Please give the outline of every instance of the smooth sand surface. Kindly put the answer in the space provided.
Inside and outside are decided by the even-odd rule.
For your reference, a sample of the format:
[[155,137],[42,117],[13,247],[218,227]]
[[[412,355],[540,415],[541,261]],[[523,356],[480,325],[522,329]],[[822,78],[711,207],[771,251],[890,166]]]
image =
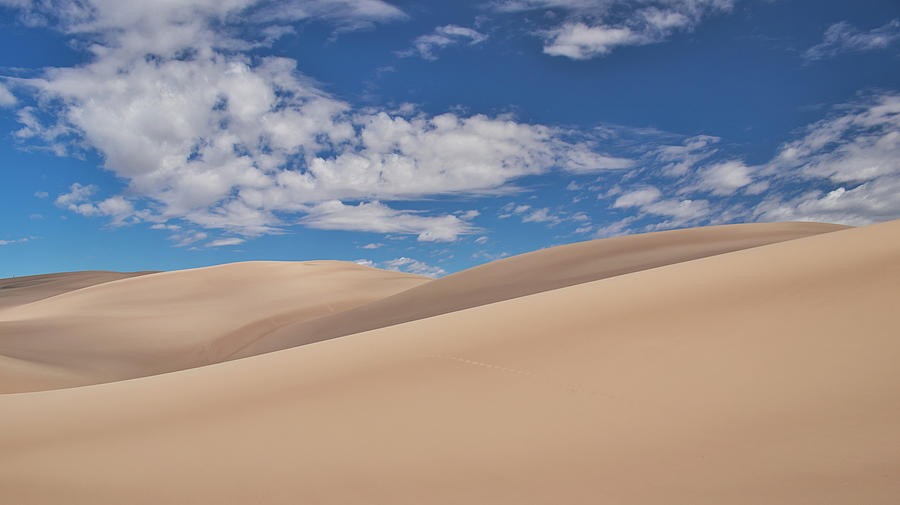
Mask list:
[[28,303],[86,287],[116,280],[154,273],[150,271],[132,272],[94,271],[79,271],[73,272],[47,274],[0,279],[0,309]]
[[814,223],[773,223],[720,226],[619,237],[556,247],[490,263],[434,281],[416,275],[391,273],[342,262],[251,262],[151,275],[125,282],[115,282],[0,311],[0,393],[36,391],[122,380],[190,368],[315,342],[603,278],[732,251],[847,228],[837,225]]
[[900,220],[762,246],[625,274],[244,359],[128,381],[34,393],[0,395],[0,492],[5,502],[20,504],[300,503],[321,504],[849,504],[900,504],[900,288]]
[[0,310],[0,392],[19,392],[68,387],[127,379],[214,363],[268,332],[287,324],[347,309],[415,286],[430,280],[422,276],[378,270],[344,262],[318,261],[314,262],[250,262],[146,275],[97,285],[34,302]]
[[803,222],[743,224],[678,230],[618,237],[571,244],[537,251],[497,261],[466,270],[345,312],[297,322],[267,334],[239,351],[234,357],[246,357],[433,316],[563,287],[714,255],[849,228],[841,225]]

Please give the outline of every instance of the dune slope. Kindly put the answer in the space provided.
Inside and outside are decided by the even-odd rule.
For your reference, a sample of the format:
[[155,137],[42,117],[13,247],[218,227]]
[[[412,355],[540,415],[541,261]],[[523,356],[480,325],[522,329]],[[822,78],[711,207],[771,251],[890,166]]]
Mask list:
[[131,272],[91,271],[77,271],[0,279],[0,310],[5,308],[28,303],[86,287],[121,279],[156,273],[151,271]]
[[893,504],[900,501],[900,342],[897,335],[900,274],[900,225],[898,221],[758,247],[594,281],[246,359],[135,380],[72,389],[0,396],[0,488],[11,503],[172,503],[597,504]]
[[845,229],[846,226],[821,223],[789,222],[785,223],[758,223],[687,229],[617,237],[565,245],[520,255],[472,268],[341,313],[298,322],[268,333],[239,351],[234,357],[244,357],[365,331],[558,288],[747,248]]
[[347,309],[409,288],[430,280],[422,276],[377,270],[345,262],[319,261],[315,262],[251,262],[153,274],[101,284],[0,311],[0,392],[16,392],[67,387],[126,379],[204,365],[218,361],[251,340],[285,324]]

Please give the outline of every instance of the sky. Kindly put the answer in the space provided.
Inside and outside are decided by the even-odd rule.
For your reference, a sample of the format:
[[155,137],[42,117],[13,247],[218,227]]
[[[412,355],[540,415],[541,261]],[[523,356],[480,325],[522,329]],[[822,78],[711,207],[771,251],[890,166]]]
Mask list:
[[238,261],[335,259],[438,277],[493,260],[554,245],[634,233],[719,224],[803,220],[862,225],[900,218],[900,2],[893,0],[518,0],[440,1],[324,0],[160,0],[152,3],[111,0],[0,0],[0,277],[78,270],[172,270]]

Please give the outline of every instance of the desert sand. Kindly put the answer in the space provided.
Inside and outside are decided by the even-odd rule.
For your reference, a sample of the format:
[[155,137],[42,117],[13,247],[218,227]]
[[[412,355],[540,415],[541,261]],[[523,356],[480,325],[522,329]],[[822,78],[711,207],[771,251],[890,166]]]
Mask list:
[[[672,232],[549,249],[434,281],[335,262],[264,265],[280,272],[265,277],[253,263],[150,275],[101,284],[0,311],[0,354],[12,353],[25,370],[3,366],[6,389],[57,389],[0,395],[0,499],[25,504],[185,503],[462,504],[894,504],[900,502],[900,322],[900,220],[858,228],[814,227],[789,233],[780,225],[750,225],[758,239],[736,238],[729,227],[694,231],[694,239]],[[61,329],[85,323],[72,314],[129,321],[103,337],[35,332],[46,345],[36,347],[17,335],[20,327],[58,321]],[[332,338],[364,322],[318,335],[298,331],[314,320],[357,314],[369,304],[403,311],[399,317],[372,310],[385,326]],[[184,305],[204,312],[142,334],[151,306]],[[246,320],[267,329],[229,339],[221,331],[244,320],[232,313],[266,295],[271,302],[246,307]],[[259,312],[272,304],[307,314],[266,322]],[[79,387],[61,386],[74,376],[105,383]],[[84,353],[68,339],[97,338]],[[105,292],[122,293],[121,305],[101,309],[95,303],[120,299]],[[716,234],[736,244],[715,250]],[[258,344],[261,354],[230,360]],[[296,275],[295,292],[276,299]],[[782,240],[760,238],[777,228]],[[328,296],[345,304],[327,309]],[[150,371],[151,377],[116,379]],[[211,288],[219,274],[230,280]],[[184,323],[204,328],[196,336]],[[187,359],[184,349],[204,349]],[[282,332],[296,327],[296,341]],[[277,343],[263,345],[278,331]]]
[[23,305],[0,309],[0,392],[18,392],[67,387],[134,378],[214,363],[251,340],[283,325],[347,309],[415,286],[429,280],[423,276],[378,270],[345,262],[319,261],[315,262],[250,262],[146,275],[99,284]]
[[126,278],[155,273],[151,271],[132,272],[92,271],[73,272],[28,276],[0,279],[0,309],[13,306],[21,305],[89,286]]

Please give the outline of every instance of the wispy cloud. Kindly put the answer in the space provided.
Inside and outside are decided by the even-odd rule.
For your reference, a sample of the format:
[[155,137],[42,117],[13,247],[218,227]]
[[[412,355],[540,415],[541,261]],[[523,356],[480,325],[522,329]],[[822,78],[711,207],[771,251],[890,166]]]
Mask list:
[[240,238],[236,237],[227,238],[219,239],[212,241],[204,245],[206,247],[220,247],[225,246],[238,245],[244,243],[245,239]]
[[661,42],[679,31],[691,31],[706,17],[715,13],[731,11],[735,0],[648,0],[640,2],[625,0],[505,0],[490,3],[496,11],[509,13],[535,11],[558,11],[563,21],[557,26],[535,33],[544,40],[543,53],[579,60],[589,59],[606,55],[618,47],[650,44]]
[[446,271],[442,268],[431,265],[421,261],[406,257],[400,257],[384,262],[384,267],[389,270],[401,271],[423,275],[429,277],[439,277],[446,274]]
[[609,210],[633,213],[597,231],[601,235],[731,221],[769,221],[808,220],[860,225],[900,218],[900,95],[889,93],[862,98],[857,102],[834,107],[829,116],[808,126],[792,139],[783,143],[769,160],[750,166],[734,151],[720,152],[718,137],[693,137],[674,145],[660,145],[649,149],[641,163],[642,169],[621,182],[618,190],[599,195],[604,199],[614,198],[609,205]]
[[831,25],[826,31],[822,42],[810,48],[804,53],[804,57],[811,61],[829,58],[842,53],[871,51],[886,48],[900,40],[900,20],[895,19],[880,27],[874,28],[868,31],[861,31],[847,22],[841,22]]
[[432,33],[420,36],[413,40],[411,48],[397,52],[397,55],[403,57],[416,56],[433,61],[438,59],[435,54],[435,50],[444,48],[453,45],[465,44],[470,45],[476,45],[485,41],[488,37],[484,34],[470,28],[450,24],[448,25],[436,27]]
[[395,210],[377,201],[360,203],[356,205],[346,205],[339,201],[335,200],[316,205],[308,210],[308,214],[300,221],[308,227],[322,229],[357,231],[373,231],[381,233],[392,233],[415,234],[420,242],[432,242],[455,241],[459,235],[474,233],[477,229],[465,221],[453,215],[433,216],[422,215],[414,212]]

